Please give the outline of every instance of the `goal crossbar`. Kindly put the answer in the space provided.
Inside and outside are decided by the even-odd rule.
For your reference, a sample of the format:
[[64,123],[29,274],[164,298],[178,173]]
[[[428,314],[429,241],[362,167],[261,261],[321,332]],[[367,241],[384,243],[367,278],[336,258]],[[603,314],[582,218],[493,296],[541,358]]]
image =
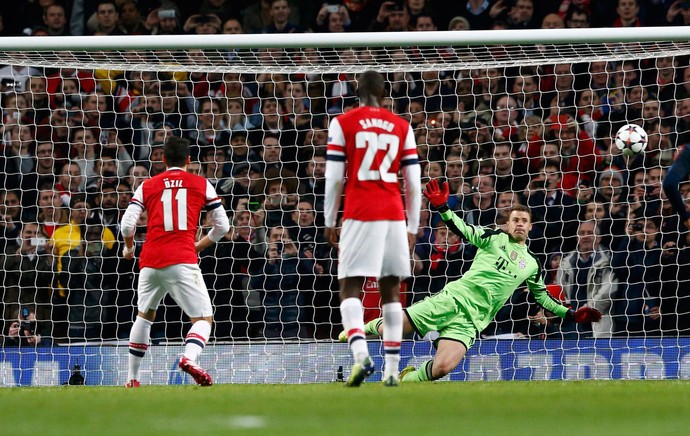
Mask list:
[[[97,69],[107,65],[109,69],[172,71],[244,72],[251,71],[293,73],[316,69],[324,73],[341,72],[356,72],[374,68],[382,72],[440,69],[444,70],[543,64],[549,62],[573,62],[587,60],[626,60],[690,54],[690,27],[651,27],[645,28],[555,29],[488,31],[462,31],[296,34],[277,35],[261,34],[227,35],[150,35],[78,37],[73,36],[42,38],[8,37],[0,39],[0,63],[13,65]],[[355,62],[343,55],[342,49],[355,49],[368,52],[369,56],[357,58]],[[318,64],[305,55],[306,48],[323,49]],[[176,54],[186,50],[204,50],[195,57],[181,57]],[[391,50],[401,50],[406,56],[390,56]],[[447,49],[440,54],[439,47]],[[237,55],[228,56],[229,50]],[[510,46],[511,50],[499,50]]]

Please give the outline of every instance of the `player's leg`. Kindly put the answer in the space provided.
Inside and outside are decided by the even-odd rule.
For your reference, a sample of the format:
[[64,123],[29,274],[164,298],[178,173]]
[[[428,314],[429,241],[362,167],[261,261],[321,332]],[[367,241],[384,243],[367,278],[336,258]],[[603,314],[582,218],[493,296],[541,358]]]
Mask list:
[[[435,330],[439,332],[440,336],[436,343],[437,351],[433,359],[425,362],[416,370],[412,367],[405,368],[401,374],[402,381],[432,381],[443,377],[452,371],[460,362],[468,350],[473,344],[478,332],[474,324],[468,316],[462,311],[441,311],[442,306],[450,304],[452,297],[452,292],[446,292],[442,291],[437,299],[443,304],[437,306],[436,311],[427,311],[426,316],[444,321],[436,324]],[[422,325],[424,315],[411,309],[407,311],[417,313],[418,317],[412,319]],[[430,300],[435,297],[426,298],[422,303]],[[426,324],[425,328],[430,327]]]
[[384,246],[384,242],[381,238],[386,236],[381,227],[385,222],[364,222],[353,220],[344,220],[340,236],[340,250],[338,274],[340,289],[340,310],[343,327],[355,361],[347,385],[352,386],[358,386],[369,375],[373,373],[374,367],[369,354],[364,331],[363,310],[360,294],[366,277],[378,277],[381,270]]
[[403,371],[402,380],[406,382],[415,381],[431,381],[439,379],[445,376],[453,370],[460,362],[467,352],[467,348],[464,343],[456,340],[445,338],[440,338],[438,342],[438,349],[433,359],[425,361],[417,370],[410,366]]
[[173,299],[189,317],[192,325],[185,338],[185,346],[179,365],[181,370],[191,375],[197,384],[204,386],[212,386],[212,380],[210,376],[197,362],[210,336],[213,322],[211,301],[202,275],[198,265],[179,264],[167,268],[168,272],[167,276],[170,294]]
[[383,331],[383,342],[385,358],[383,381],[386,386],[396,386],[398,382],[398,375],[400,359],[400,351],[403,334],[403,312],[400,300],[400,280],[411,275],[408,242],[405,221],[387,221],[388,230],[386,237],[388,243],[383,255],[381,275],[379,279],[379,289],[382,303]]
[[403,315],[402,306],[399,300],[400,281],[399,277],[388,276],[379,279],[379,290],[381,295],[382,311],[382,323],[381,323],[385,365],[384,366],[383,382],[387,386],[397,386],[399,375],[400,351],[403,334]]
[[140,378],[140,368],[141,364],[149,345],[151,328],[156,315],[156,310],[164,292],[161,286],[159,278],[158,270],[151,268],[144,268],[141,270],[137,294],[138,298],[138,313],[134,323],[130,331],[129,346],[127,387],[138,387]]

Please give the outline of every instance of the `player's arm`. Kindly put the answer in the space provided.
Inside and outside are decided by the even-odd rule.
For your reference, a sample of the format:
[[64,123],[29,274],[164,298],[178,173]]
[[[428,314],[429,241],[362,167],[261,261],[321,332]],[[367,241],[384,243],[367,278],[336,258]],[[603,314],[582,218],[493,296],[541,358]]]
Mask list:
[[401,168],[404,184],[404,188],[405,204],[407,220],[407,230],[409,235],[413,235],[409,239],[414,243],[419,226],[421,207],[421,168],[419,164],[415,138],[411,126],[410,126],[406,137],[401,160]]
[[324,216],[326,231],[325,235],[328,242],[335,243],[335,228],[343,190],[345,169],[345,141],[341,126],[336,118],[330,123],[328,135],[329,141],[327,148],[327,161],[325,175],[326,186],[325,187]]
[[538,259],[535,258],[538,266],[534,274],[527,279],[526,283],[529,290],[534,296],[537,303],[542,307],[560,317],[580,323],[587,322],[598,322],[601,318],[601,313],[595,309],[588,307],[582,307],[576,311],[563,305],[552,296],[547,290],[542,277],[542,269]]
[[212,227],[208,234],[204,235],[195,245],[196,252],[198,253],[209,247],[223,238],[230,228],[228,217],[220,199],[210,182],[206,181],[206,203],[205,207],[208,215],[211,219]]
[[135,192],[121,220],[121,224],[120,226],[125,244],[122,254],[124,258],[130,260],[133,256],[135,248],[134,243],[134,238],[137,222],[145,209],[143,198],[143,184],[141,184]]
[[479,248],[485,248],[491,241],[490,236],[500,233],[498,231],[465,223],[459,216],[449,209],[447,202],[449,197],[449,190],[448,183],[444,182],[442,186],[439,186],[437,179],[433,179],[428,182],[424,193],[433,209],[437,211],[450,230]]
[[685,146],[680,153],[663,179],[663,188],[675,212],[687,223],[690,221],[690,213],[686,210],[684,201],[679,189],[679,184],[687,178],[688,173],[690,173],[690,147]]

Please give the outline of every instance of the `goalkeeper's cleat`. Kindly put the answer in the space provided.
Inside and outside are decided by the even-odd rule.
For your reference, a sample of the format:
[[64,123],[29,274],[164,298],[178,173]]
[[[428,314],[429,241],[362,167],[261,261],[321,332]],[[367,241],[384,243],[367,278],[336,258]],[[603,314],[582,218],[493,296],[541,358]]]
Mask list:
[[408,366],[404,368],[400,373],[399,379],[401,382],[404,381],[404,377],[408,374],[416,370],[414,366]]
[[400,380],[398,376],[394,375],[390,375],[390,376],[385,377],[383,381],[382,381],[384,386],[387,387],[397,387],[399,384]]
[[340,332],[338,336],[338,341],[342,343],[348,343],[347,332],[344,330]]
[[138,388],[140,387],[140,383],[138,380],[134,379],[130,380],[124,385],[127,388]]
[[191,376],[199,386],[212,386],[212,380],[210,376],[206,371],[193,361],[184,356],[179,360],[179,365],[180,369]]
[[375,367],[371,357],[367,356],[361,363],[357,363],[353,365],[350,375],[346,384],[346,386],[351,387],[356,387],[360,386],[364,379],[374,373]]

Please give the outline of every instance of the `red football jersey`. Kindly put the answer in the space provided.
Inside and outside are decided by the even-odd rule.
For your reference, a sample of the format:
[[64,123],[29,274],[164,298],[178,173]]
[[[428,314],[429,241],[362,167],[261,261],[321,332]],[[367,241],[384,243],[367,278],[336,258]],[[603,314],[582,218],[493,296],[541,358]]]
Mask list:
[[212,209],[223,205],[211,184],[204,178],[187,172],[179,168],[172,168],[143,182],[134,194],[131,202],[139,205],[148,212],[147,232],[140,258],[140,267],[162,268],[175,264],[198,264],[198,257],[195,248],[196,236],[202,208]]
[[337,117],[329,125],[329,138],[327,150],[329,160],[345,160],[347,164],[345,192],[344,219],[353,219],[363,221],[396,220],[405,220],[405,216],[398,179],[398,175],[401,165],[417,163],[418,159],[414,135],[410,123],[386,109],[368,106],[362,106]]

